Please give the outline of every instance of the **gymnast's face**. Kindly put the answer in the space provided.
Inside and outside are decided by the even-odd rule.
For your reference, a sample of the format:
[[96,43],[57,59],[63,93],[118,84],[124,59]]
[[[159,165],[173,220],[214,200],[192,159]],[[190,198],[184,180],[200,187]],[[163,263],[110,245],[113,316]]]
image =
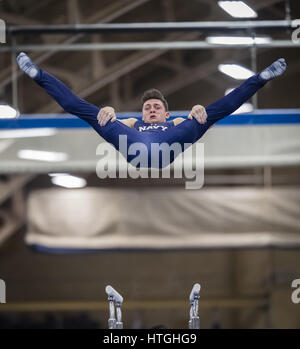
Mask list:
[[169,112],[166,112],[166,110],[161,100],[157,99],[149,99],[144,103],[142,111],[142,118],[145,123],[150,123],[150,124],[154,123],[158,123],[165,122],[166,120],[169,116]]

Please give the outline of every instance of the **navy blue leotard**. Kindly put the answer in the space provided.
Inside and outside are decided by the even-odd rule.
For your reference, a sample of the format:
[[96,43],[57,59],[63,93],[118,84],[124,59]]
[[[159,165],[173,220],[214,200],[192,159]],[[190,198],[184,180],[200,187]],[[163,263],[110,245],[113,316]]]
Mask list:
[[[113,145],[117,150],[121,150],[119,146],[119,135],[127,135],[127,147],[129,148],[131,144],[138,142],[144,144],[148,150],[150,159],[152,143],[166,143],[169,145],[176,143],[180,143],[182,151],[185,149],[184,144],[192,144],[199,140],[208,129],[212,125],[219,120],[231,114],[256,93],[266,82],[260,79],[258,75],[254,75],[230,93],[206,108],[207,116],[207,121],[204,125],[199,123],[194,119],[187,119],[175,127],[172,121],[156,124],[156,128],[150,124],[146,124],[142,121],[137,121],[133,128],[128,127],[119,121],[109,122],[104,126],[98,125],[97,116],[100,108],[74,95],[68,87],[59,80],[47,72],[40,70],[38,76],[34,79],[38,85],[45,89],[48,94],[53,97],[58,104],[68,113],[72,114],[88,122],[100,136]],[[126,152],[124,155],[129,163],[137,156],[135,155],[130,155]],[[179,153],[171,153],[170,163],[172,163]],[[167,166],[159,161],[159,168]],[[149,168],[152,165],[148,163]]]

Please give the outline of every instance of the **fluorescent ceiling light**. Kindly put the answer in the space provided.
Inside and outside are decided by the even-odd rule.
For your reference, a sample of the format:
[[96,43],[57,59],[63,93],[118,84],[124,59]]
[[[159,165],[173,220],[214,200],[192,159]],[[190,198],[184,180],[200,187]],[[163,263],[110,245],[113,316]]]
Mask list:
[[43,151],[33,150],[27,149],[23,149],[18,152],[18,157],[22,159],[31,160],[36,160],[50,162],[59,162],[67,160],[68,156],[66,153],[53,152]]
[[5,104],[0,104],[0,119],[4,119],[9,118],[7,119],[16,118],[19,116],[19,112],[10,106]]
[[244,80],[249,78],[255,74],[254,72],[246,68],[236,64],[220,64],[218,67],[219,71],[235,79],[240,80]]
[[206,41],[211,44],[233,45],[243,45],[264,44],[272,42],[270,37],[254,37],[256,38],[250,37],[244,37],[224,36],[215,36],[213,37],[208,37],[207,36]]
[[245,3],[242,1],[218,1],[218,5],[225,11],[233,17],[242,18],[255,18],[257,17],[257,13]]
[[37,128],[33,129],[21,129],[4,131],[0,131],[0,139],[4,139],[9,138],[9,139],[14,138],[18,138],[39,137],[52,136],[56,134],[57,134],[57,130],[54,128]]
[[53,184],[67,188],[82,188],[86,186],[87,184],[86,180],[83,178],[70,175],[66,174],[59,174],[55,176],[52,176],[51,181]]

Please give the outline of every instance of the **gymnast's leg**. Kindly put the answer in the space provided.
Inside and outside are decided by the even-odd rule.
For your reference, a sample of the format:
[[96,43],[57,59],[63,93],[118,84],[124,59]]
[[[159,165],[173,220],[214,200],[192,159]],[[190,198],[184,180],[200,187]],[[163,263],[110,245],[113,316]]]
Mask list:
[[249,78],[241,85],[235,89],[233,91],[216,102],[210,105],[206,108],[207,116],[207,120],[205,124],[201,124],[195,119],[185,121],[175,127],[181,144],[186,143],[193,143],[200,139],[210,126],[221,119],[231,114],[250,98],[269,81],[282,74],[286,68],[286,64],[284,59],[279,59],[260,73]]
[[114,123],[109,122],[104,126],[99,126],[97,118],[99,108],[78,97],[72,93],[70,89],[63,83],[61,81],[50,74],[38,68],[25,53],[20,53],[17,59],[20,68],[40,86],[68,113],[75,115],[89,123],[94,128],[96,132],[108,142],[114,145],[119,151],[119,134],[127,135],[128,146],[133,142],[137,141],[137,131],[130,128],[118,121],[112,122]]
[[81,99],[74,95],[68,87],[59,80],[50,74],[38,68],[25,53],[20,53],[17,58],[18,63],[21,69],[49,94],[65,111],[69,113],[77,116],[82,119],[86,121],[96,121],[99,108]]

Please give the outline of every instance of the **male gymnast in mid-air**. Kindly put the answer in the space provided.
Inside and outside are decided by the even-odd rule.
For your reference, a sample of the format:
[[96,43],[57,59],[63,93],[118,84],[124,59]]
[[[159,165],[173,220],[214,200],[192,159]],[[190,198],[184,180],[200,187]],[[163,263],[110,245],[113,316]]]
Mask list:
[[[194,106],[189,114],[188,119],[182,118],[176,118],[171,121],[167,121],[169,114],[167,102],[161,92],[154,89],[146,91],[142,98],[142,120],[132,118],[117,120],[114,109],[110,107],[99,108],[74,95],[69,88],[56,78],[36,66],[26,54],[22,52],[18,55],[17,60],[20,68],[49,94],[66,112],[74,115],[88,122],[100,136],[113,145],[116,149],[121,151],[120,136],[127,135],[127,151],[132,144],[139,142],[145,145],[151,154],[151,145],[165,143],[170,146],[175,143],[179,143],[183,152],[187,146],[199,140],[210,127],[219,120],[231,114],[250,98],[269,81],[281,75],[286,69],[286,61],[282,58],[277,60],[260,73],[251,77],[238,87],[221,99],[205,108],[200,105]],[[178,153],[172,152],[168,163],[159,162],[158,168],[162,168],[173,162]],[[124,155],[129,163],[135,158],[136,154],[125,151]],[[146,167],[151,167],[150,156]]]

